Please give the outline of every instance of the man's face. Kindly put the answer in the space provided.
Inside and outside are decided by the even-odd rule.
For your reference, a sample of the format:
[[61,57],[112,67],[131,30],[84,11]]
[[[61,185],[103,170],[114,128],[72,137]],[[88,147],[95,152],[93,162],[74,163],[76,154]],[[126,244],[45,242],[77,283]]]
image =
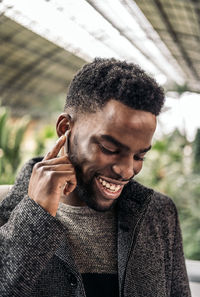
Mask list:
[[90,207],[99,211],[104,211],[110,209],[122,192],[124,187],[135,175],[139,173],[142,168],[144,156],[151,146],[152,137],[156,127],[156,117],[151,113],[132,109],[115,100],[110,100],[103,108],[95,113],[88,113],[80,117],[75,121],[70,138],[70,151],[69,156],[72,163],[75,167],[77,178],[77,187],[72,194],[77,196],[80,200],[85,202]]

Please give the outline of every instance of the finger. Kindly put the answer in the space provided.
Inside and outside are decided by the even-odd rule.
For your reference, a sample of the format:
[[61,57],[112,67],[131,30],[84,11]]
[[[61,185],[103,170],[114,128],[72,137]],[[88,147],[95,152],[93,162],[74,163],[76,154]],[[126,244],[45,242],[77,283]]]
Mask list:
[[55,145],[51,151],[47,153],[43,159],[43,160],[47,160],[57,157],[58,154],[60,150],[63,146],[66,140],[66,136],[64,135],[62,135],[57,141]]
[[52,165],[63,164],[67,164],[72,166],[73,168],[73,166],[69,159],[67,155],[59,157],[58,157],[46,160],[43,159],[42,161],[37,163],[38,165],[38,167]]
[[52,185],[61,186],[63,185],[64,187],[66,183],[76,184],[76,177],[73,173],[71,174],[66,174],[66,171],[52,171],[54,172],[50,172],[49,177],[48,176],[49,181],[51,184]]
[[66,155],[64,146],[63,145],[60,151],[61,152],[61,156],[62,156]]
[[71,173],[75,174],[75,171],[73,167],[71,166],[73,165],[67,164],[58,164],[60,165],[55,165],[43,166],[42,165],[41,170],[45,172],[46,171],[62,171],[64,172],[65,170],[66,174]]

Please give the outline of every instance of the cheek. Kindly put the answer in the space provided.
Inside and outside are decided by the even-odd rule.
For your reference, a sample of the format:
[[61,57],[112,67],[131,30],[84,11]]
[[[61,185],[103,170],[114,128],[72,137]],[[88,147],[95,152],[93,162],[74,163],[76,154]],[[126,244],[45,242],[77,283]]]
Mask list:
[[112,164],[116,163],[115,162],[111,156],[107,156],[102,153],[99,148],[92,148],[94,149],[90,149],[86,155],[85,158],[84,162],[82,164],[82,168],[84,173],[86,174],[92,172],[90,173],[98,172],[102,172],[109,169]]
[[111,165],[113,162],[112,158],[104,155],[100,152],[95,152],[97,153],[92,154],[88,160],[88,165],[95,168],[102,169],[107,167]]
[[134,172],[136,176],[142,169],[143,165],[143,161],[140,161],[135,164],[134,165]]

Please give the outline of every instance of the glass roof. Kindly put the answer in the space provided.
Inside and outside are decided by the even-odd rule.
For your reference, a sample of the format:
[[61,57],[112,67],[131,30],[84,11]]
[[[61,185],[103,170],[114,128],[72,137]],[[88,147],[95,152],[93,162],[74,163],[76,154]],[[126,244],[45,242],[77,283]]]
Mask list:
[[[54,109],[59,96],[64,98],[68,84],[76,72],[85,62],[90,61],[95,57],[112,57],[137,63],[148,72],[154,76],[159,83],[164,85],[165,89],[185,93],[179,99],[179,103],[169,95],[167,101],[167,107],[180,112],[175,114],[177,118],[188,117],[179,122],[190,127],[193,122],[195,127],[200,126],[200,122],[193,108],[199,109],[197,102],[200,96],[185,91],[200,92],[200,21],[199,12],[200,6],[198,1],[160,0],[149,1],[143,0],[54,0],[1,0],[0,5],[0,58],[2,62],[0,66],[0,98],[3,104],[13,106],[18,114],[23,114],[31,106],[31,112],[37,116],[43,115],[46,111],[42,102],[48,103],[50,108]],[[162,117],[166,131],[170,124],[176,125],[175,117],[165,112]],[[190,128],[187,134],[194,129]],[[195,117],[189,117],[189,113]]]
[[154,75],[157,80],[162,84],[167,82],[174,81],[179,84],[183,84],[185,79],[184,74],[151,25],[138,9],[133,1],[107,0],[108,1],[62,0],[53,0],[49,1],[33,0],[15,0],[14,2],[10,0],[4,0],[1,5],[1,11],[7,16],[63,48],[88,61],[92,60],[95,56],[104,57],[113,57],[135,62],[141,65],[145,70]]

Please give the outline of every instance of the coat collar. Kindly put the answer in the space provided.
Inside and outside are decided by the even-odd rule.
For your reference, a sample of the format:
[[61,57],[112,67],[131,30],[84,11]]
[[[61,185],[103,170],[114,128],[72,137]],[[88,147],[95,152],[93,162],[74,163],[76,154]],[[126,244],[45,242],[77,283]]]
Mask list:
[[118,269],[119,287],[120,297],[122,291],[124,279],[125,279],[126,268],[128,261],[129,255],[137,236],[137,232],[141,222],[143,218],[152,196],[153,190],[147,188],[135,181],[130,181],[124,189],[119,199],[118,204],[118,244]]

